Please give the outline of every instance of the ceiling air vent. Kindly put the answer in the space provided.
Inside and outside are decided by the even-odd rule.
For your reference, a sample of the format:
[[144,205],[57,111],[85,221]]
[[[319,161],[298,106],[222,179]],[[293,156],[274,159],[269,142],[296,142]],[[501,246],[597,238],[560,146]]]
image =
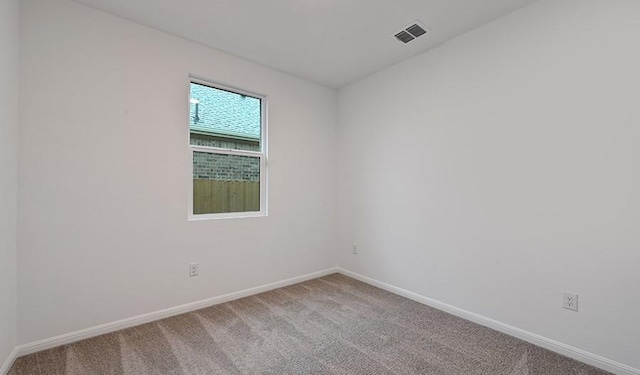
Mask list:
[[428,28],[418,21],[416,21],[406,28],[395,35],[396,39],[406,44],[407,43],[423,35],[427,34]]
[[427,33],[427,31],[419,25],[417,24],[413,24],[413,25],[407,28],[406,31],[416,38]]
[[405,31],[398,32],[395,36],[398,40],[404,43],[407,43],[415,39],[412,35]]

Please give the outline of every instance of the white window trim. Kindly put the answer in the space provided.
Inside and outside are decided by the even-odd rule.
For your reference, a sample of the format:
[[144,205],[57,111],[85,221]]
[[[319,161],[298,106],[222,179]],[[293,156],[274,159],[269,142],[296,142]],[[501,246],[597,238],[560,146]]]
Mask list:
[[[188,221],[196,221],[222,219],[264,217],[268,216],[268,204],[267,199],[268,195],[267,174],[267,96],[254,93],[192,75],[189,75],[187,90],[188,95],[187,102],[190,106],[190,87],[191,83],[199,84],[256,98],[261,99],[261,137],[260,141],[261,151],[250,151],[201,146],[195,146],[190,144],[190,109],[187,113],[187,141],[189,161],[188,194]],[[235,212],[208,214],[201,214],[195,215],[193,212],[193,152],[200,152],[233,155],[256,157],[260,158],[260,211]]]

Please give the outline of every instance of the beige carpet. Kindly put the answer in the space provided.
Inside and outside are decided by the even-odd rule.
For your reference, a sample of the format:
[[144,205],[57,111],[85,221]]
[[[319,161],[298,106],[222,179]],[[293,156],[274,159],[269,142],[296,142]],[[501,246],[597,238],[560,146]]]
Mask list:
[[541,374],[569,374],[592,375],[606,373],[511,337],[340,275],[336,274],[299,284],[57,348],[18,359],[9,375],[169,374],[484,374],[526,375]]

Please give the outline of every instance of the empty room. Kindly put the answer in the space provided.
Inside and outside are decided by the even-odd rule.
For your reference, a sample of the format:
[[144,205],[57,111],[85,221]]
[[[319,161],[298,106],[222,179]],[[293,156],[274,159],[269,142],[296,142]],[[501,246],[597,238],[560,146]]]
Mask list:
[[0,0],[0,375],[324,374],[547,375],[640,375],[640,0]]

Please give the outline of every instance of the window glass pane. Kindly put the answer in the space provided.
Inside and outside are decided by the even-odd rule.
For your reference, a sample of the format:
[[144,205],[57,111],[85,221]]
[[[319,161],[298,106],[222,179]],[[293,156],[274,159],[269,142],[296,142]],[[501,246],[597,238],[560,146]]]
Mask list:
[[199,152],[193,152],[193,214],[207,214],[231,212],[239,212],[260,211],[260,157],[255,157]]
[[190,119],[190,145],[204,146],[243,150],[261,151],[261,99],[223,90],[191,82]]

